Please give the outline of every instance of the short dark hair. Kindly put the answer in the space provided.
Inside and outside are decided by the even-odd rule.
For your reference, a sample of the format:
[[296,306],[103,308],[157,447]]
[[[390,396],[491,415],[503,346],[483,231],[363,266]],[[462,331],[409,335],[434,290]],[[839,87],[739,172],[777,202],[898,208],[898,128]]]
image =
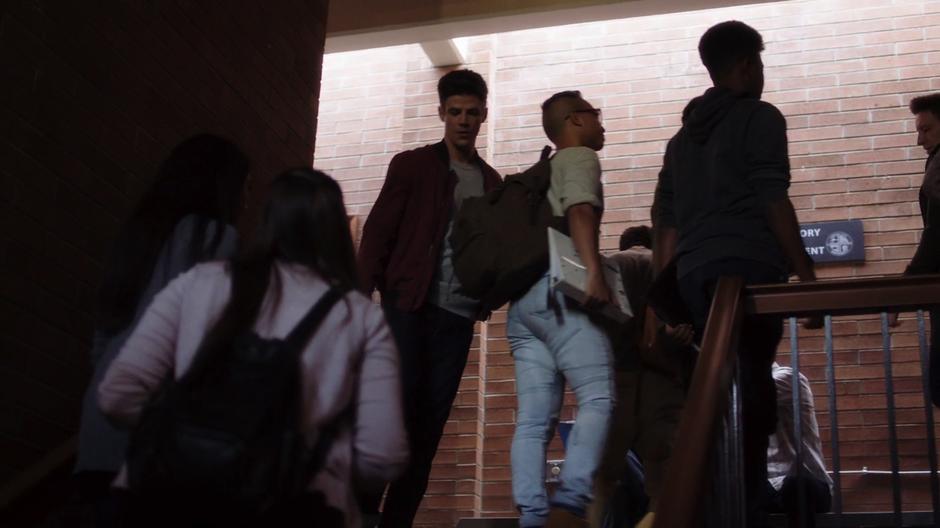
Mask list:
[[488,92],[487,84],[481,75],[469,69],[463,69],[449,72],[440,78],[438,82],[437,88],[440,104],[443,105],[447,98],[456,95],[469,95],[478,97],[485,105],[486,103]]
[[919,96],[912,99],[909,106],[911,113],[915,115],[924,112],[931,112],[936,118],[940,119],[940,93],[935,93],[933,94]]
[[726,74],[741,60],[758,56],[764,49],[763,37],[755,29],[740,21],[732,20],[714,25],[705,32],[700,40],[698,48],[700,57],[712,80],[717,82],[720,77]]
[[648,249],[652,249],[652,235],[651,228],[646,225],[641,225],[628,228],[624,230],[620,237],[619,244],[619,250],[623,251],[635,246],[640,246]]
[[583,100],[581,92],[577,90],[569,90],[556,93],[551,96],[541,104],[543,129],[549,139],[553,140],[560,134],[564,124],[564,120],[570,110],[567,106],[559,111],[555,107],[558,102],[565,100]]

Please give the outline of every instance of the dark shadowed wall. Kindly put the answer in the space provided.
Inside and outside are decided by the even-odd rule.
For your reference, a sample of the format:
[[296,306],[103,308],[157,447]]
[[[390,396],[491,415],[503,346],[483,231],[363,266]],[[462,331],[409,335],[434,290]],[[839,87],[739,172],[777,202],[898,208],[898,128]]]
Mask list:
[[[328,0],[200,2],[188,0],[75,2],[69,1],[10,0],[0,6],[0,486],[10,482],[75,433],[81,396],[88,379],[93,300],[103,261],[117,229],[153,175],[157,165],[177,142],[197,132],[212,132],[232,138],[244,148],[254,162],[253,176],[262,182],[286,166],[310,164],[314,147],[320,77]],[[249,228],[257,196],[241,225]]]

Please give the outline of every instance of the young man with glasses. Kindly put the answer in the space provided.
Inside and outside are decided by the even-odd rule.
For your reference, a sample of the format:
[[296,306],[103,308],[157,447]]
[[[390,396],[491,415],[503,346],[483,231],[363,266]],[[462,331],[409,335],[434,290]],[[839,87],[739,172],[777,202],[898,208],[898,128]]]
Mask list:
[[[511,457],[514,500],[520,513],[519,527],[543,527],[586,526],[586,509],[591,500],[593,477],[601,457],[612,410],[612,357],[610,341],[602,329],[593,322],[589,310],[611,302],[612,296],[604,278],[598,246],[598,234],[603,205],[600,163],[596,152],[604,146],[604,130],[600,118],[600,110],[593,107],[576,90],[554,94],[542,104],[543,129],[558,151],[551,160],[551,183],[548,196],[554,215],[566,217],[574,245],[587,269],[586,303],[584,307],[550,287],[547,273],[520,298],[512,303],[508,314],[507,333],[515,364],[518,407]],[[546,445],[551,437],[561,409],[565,381],[575,393],[578,405],[577,419],[569,439],[559,487],[549,501],[545,486]]]

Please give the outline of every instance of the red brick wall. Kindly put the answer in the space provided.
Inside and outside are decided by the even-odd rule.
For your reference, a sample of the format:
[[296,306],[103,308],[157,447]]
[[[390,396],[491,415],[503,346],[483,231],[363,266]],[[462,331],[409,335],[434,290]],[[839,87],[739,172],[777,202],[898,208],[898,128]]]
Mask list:
[[[802,222],[857,218],[864,221],[867,251],[865,264],[820,266],[822,277],[849,277],[899,273],[913,253],[920,225],[915,196],[922,177],[924,153],[916,144],[912,117],[905,106],[912,96],[940,90],[940,2],[875,0],[793,1],[560,27],[470,38],[470,65],[490,82],[489,121],[478,142],[484,157],[505,174],[534,163],[544,141],[537,105],[553,91],[580,88],[590,101],[603,108],[608,143],[601,153],[606,197],[602,247],[612,251],[623,228],[649,222],[649,208],[666,141],[676,131],[683,105],[710,84],[696,53],[697,39],[711,23],[734,18],[760,29],[766,41],[766,99],[779,107],[788,119],[793,181],[790,194]],[[397,150],[439,140],[443,131],[437,118],[434,82],[444,71],[431,67],[416,45],[326,56],[316,165],[341,179],[352,212],[366,216],[382,184],[387,161]],[[443,525],[467,514],[513,515],[509,486],[508,453],[514,418],[513,370],[505,337],[505,314],[499,313],[481,329],[479,356],[470,365],[420,519],[426,523]],[[889,468],[880,328],[874,318],[839,319],[835,328],[842,467],[846,470]],[[924,422],[913,320],[909,316],[893,338],[893,365],[903,470],[925,468]],[[821,333],[801,331],[801,362],[813,383],[824,440],[829,438]],[[846,498],[853,509],[889,509],[884,477],[845,476]],[[904,501],[924,503],[925,477],[906,478]]]
[[93,300],[103,261],[117,228],[172,146],[194,133],[208,131],[234,138],[254,160],[253,174],[262,180],[288,165],[305,165],[312,160],[327,0],[301,0],[264,5],[247,1],[221,3],[180,1],[83,3],[11,0],[0,9],[0,327],[0,485],[75,433],[81,396],[88,379]]

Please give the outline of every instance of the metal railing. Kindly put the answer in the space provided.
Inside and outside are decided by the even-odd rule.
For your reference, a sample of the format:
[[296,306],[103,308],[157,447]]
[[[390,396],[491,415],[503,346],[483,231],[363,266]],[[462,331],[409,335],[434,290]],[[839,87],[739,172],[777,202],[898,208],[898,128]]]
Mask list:
[[[659,528],[688,528],[708,519],[708,525],[744,526],[744,504],[741,468],[740,402],[734,380],[738,336],[745,315],[774,315],[789,318],[790,364],[793,371],[794,438],[801,438],[799,413],[800,383],[800,351],[796,317],[824,316],[824,346],[833,482],[832,513],[818,517],[818,526],[939,526],[940,498],[932,405],[929,397],[927,344],[923,308],[940,303],[940,275],[892,278],[839,280],[745,287],[740,278],[725,277],[718,283],[702,342],[701,351],[688,393],[687,402],[679,423],[674,450],[667,469],[660,505],[669,505],[657,511],[654,527]],[[836,380],[833,339],[833,317],[881,313],[882,361],[884,371],[889,449],[892,486],[892,512],[844,512],[842,472],[840,459]],[[904,512],[902,502],[891,344],[886,311],[898,312],[917,311],[917,325],[929,470],[932,512]],[[711,467],[718,471],[717,479],[709,484],[705,474]],[[801,464],[799,449],[796,463]]]

